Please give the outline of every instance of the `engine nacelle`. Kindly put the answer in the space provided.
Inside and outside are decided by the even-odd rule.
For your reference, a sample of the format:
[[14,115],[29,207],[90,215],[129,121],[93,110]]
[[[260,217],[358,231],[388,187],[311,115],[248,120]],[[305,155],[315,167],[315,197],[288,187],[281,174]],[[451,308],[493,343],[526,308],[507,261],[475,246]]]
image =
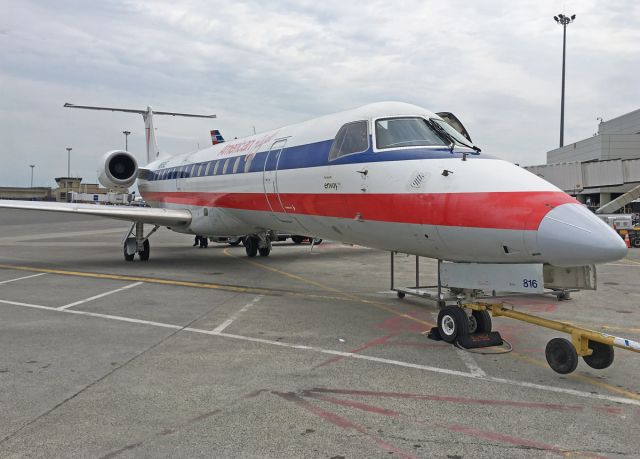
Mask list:
[[106,188],[128,188],[135,183],[138,173],[138,165],[134,156],[129,152],[121,150],[115,150],[106,153],[103,157],[97,171],[99,183]]

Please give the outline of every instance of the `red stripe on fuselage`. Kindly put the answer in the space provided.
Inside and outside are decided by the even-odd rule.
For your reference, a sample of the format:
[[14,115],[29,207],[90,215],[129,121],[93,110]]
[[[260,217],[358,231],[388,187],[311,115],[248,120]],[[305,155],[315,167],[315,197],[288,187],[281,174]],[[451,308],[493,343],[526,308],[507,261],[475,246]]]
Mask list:
[[[524,230],[536,230],[542,219],[552,208],[565,203],[578,203],[575,199],[562,192],[496,192],[405,194],[327,194],[283,193],[278,196],[288,213],[353,219],[358,217],[364,220],[446,226]],[[264,193],[214,193],[192,192],[146,192],[142,194],[146,201],[190,206],[213,207],[272,212]],[[284,212],[276,194],[270,194],[268,198],[276,212]]]

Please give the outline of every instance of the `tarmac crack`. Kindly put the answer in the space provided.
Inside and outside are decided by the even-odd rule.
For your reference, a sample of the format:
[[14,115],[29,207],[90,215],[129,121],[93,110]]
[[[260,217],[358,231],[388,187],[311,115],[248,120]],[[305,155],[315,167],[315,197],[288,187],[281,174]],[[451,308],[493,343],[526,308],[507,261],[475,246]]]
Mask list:
[[215,309],[242,294],[238,293],[230,297],[201,314],[185,325],[169,334],[124,362],[120,365],[115,367],[99,378],[86,385],[76,392],[55,405],[51,408],[39,415],[16,430],[12,432],[0,440],[0,445],[4,444],[24,430],[55,411],[64,405],[98,384],[106,379],[113,374],[136,360],[144,355],[160,346],[181,332],[189,329],[194,323],[208,315]]

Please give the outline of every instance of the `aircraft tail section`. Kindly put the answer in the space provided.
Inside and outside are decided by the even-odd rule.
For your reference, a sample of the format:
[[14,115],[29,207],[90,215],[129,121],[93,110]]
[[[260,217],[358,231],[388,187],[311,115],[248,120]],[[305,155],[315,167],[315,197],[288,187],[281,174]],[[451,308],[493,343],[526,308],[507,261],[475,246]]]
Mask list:
[[[63,107],[71,108],[75,108],[95,110],[100,110],[116,112],[136,113],[142,115],[145,123],[145,135],[146,143],[147,163],[154,161],[159,157],[160,153],[158,148],[153,120],[153,115],[164,115],[188,117],[203,118],[216,118],[216,115],[206,115],[183,113],[174,112],[154,111],[149,106],[144,110],[121,108],[90,106],[84,106],[67,103]],[[220,136],[223,142],[222,136]]]
[[147,110],[142,114],[145,125],[146,155],[147,153],[147,164],[153,161],[159,157],[160,153],[158,148],[153,120],[153,112],[151,107],[147,105]]
[[212,143],[214,145],[225,142],[225,140],[221,134],[219,130],[215,129],[210,131]]

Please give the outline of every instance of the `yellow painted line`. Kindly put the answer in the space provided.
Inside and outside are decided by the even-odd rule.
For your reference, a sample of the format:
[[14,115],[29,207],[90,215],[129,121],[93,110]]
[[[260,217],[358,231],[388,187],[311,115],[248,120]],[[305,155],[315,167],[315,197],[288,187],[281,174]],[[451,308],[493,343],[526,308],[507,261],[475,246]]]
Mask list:
[[196,288],[210,289],[243,293],[253,293],[269,295],[275,295],[279,294],[287,296],[295,296],[346,301],[344,297],[333,297],[322,295],[316,295],[292,291],[236,286],[203,282],[185,281],[137,276],[111,274],[63,270],[57,269],[37,268],[26,266],[0,264],[0,269],[45,273],[86,278],[129,281],[165,285]]
[[326,285],[319,282],[286,272],[276,268],[256,262],[252,260],[235,256],[230,253],[228,249],[224,249],[224,254],[232,258],[248,263],[252,265],[304,283],[318,287],[325,290],[340,294],[345,298],[355,302],[358,302],[371,305],[377,308],[412,321],[420,323],[429,327],[434,327],[434,324],[397,311],[383,303],[381,303],[365,299],[358,296]]
[[[628,398],[636,400],[640,400],[640,393],[631,391],[611,385],[589,376],[577,373],[572,373],[564,376],[577,380],[600,387],[606,390],[623,395]],[[519,359],[543,368],[549,369],[549,367],[547,363],[519,353],[514,351],[510,354]]]

